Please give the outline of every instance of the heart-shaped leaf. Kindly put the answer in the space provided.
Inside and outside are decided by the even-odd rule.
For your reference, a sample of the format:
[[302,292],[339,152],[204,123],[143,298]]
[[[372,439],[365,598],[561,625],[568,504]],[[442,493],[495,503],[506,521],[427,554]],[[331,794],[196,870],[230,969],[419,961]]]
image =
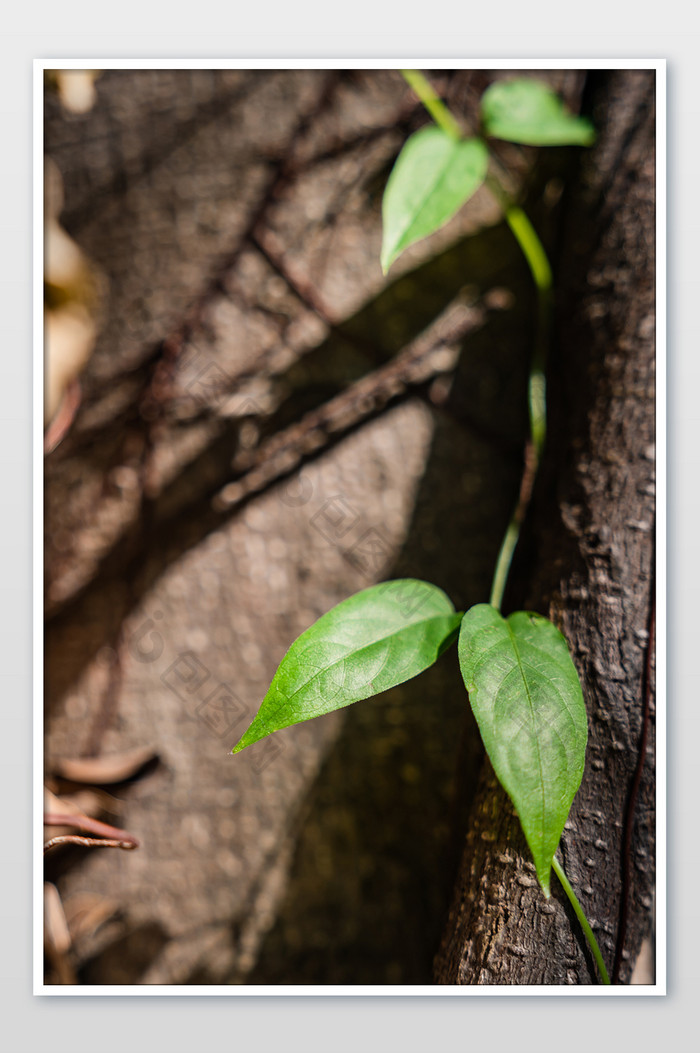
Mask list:
[[280,664],[255,718],[232,752],[236,753],[277,730],[327,713],[367,698],[409,680],[431,666],[456,637],[462,614],[457,613],[445,593],[434,585],[413,579],[401,579],[368,588],[343,601],[321,617],[294,642]]
[[383,241],[381,255],[381,265],[385,275],[393,262],[408,246],[440,229],[477,190],[485,178],[488,166],[488,150],[480,139],[455,139],[435,125],[421,130],[410,137],[401,151],[388,181],[383,200]]
[[595,140],[595,130],[588,120],[571,114],[557,94],[542,82],[530,79],[517,79],[508,81],[500,81],[490,86],[483,95],[481,103],[482,124],[487,134],[493,137],[527,145],[539,146],[556,145],[589,145]]
[[583,773],[587,738],[587,717],[580,682],[564,637],[550,621],[540,615],[520,611],[504,619],[492,605],[480,604],[469,610],[462,620],[459,639],[459,657],[462,674],[488,756],[498,778],[509,795],[520,818],[542,888],[548,898],[551,864]]

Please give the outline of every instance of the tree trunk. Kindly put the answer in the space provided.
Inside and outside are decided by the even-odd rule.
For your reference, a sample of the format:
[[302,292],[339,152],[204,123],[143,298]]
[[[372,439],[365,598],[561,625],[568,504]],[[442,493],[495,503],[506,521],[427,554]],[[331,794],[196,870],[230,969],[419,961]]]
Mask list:
[[[558,306],[549,372],[549,440],[505,601],[507,611],[521,606],[548,614],[565,633],[581,678],[590,721],[585,772],[558,853],[594,930],[613,982],[628,983],[640,946],[651,927],[655,872],[653,657],[655,203],[654,73],[643,71],[608,71],[595,74],[589,87],[593,114],[600,135],[594,148],[585,153],[567,205],[559,272]],[[554,881],[552,900],[544,901],[516,815],[486,761],[468,823],[466,843],[444,938],[435,966],[438,984],[588,984],[598,982],[592,959],[561,887]]]

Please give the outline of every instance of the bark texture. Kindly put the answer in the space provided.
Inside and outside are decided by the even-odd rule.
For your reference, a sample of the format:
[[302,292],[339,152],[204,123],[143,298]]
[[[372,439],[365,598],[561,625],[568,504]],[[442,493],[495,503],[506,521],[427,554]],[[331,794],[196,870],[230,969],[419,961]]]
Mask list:
[[[652,925],[655,868],[653,649],[655,231],[654,74],[642,71],[610,71],[592,76],[589,100],[600,135],[594,148],[581,157],[581,171],[571,187],[560,255],[558,312],[548,378],[549,436],[544,459],[503,609],[523,607],[549,614],[568,638],[582,681],[589,719],[589,739],[585,773],[560,845],[560,858],[594,930],[613,982],[627,983],[642,942]],[[465,848],[444,938],[436,963],[436,982],[447,984],[595,984],[593,961],[557,880],[549,903],[541,895],[518,821],[490,766],[485,762],[469,819]]]

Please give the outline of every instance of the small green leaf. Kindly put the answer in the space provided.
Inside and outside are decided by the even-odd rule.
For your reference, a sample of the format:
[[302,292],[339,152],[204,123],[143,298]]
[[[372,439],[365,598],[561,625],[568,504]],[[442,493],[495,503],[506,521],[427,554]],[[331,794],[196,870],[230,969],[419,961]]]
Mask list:
[[456,637],[462,614],[457,613],[445,593],[434,585],[412,579],[402,579],[370,587],[343,601],[321,617],[294,642],[281,662],[255,718],[232,752],[236,753],[277,730],[336,710],[405,682],[431,666]]
[[383,241],[381,255],[381,265],[385,275],[396,258],[411,244],[434,233],[448,222],[484,181],[488,166],[488,150],[480,139],[459,140],[450,136],[437,126],[430,126],[412,135],[403,147],[388,181],[383,200]]
[[588,120],[571,114],[557,94],[542,82],[530,79],[518,79],[507,81],[500,81],[490,86],[483,95],[481,103],[482,123],[487,134],[496,138],[533,146],[564,145],[591,145],[595,138],[595,130]]
[[499,779],[515,806],[535,863],[539,882],[548,898],[551,864],[583,773],[587,738],[587,717],[580,682],[564,637],[549,620],[539,615],[520,611],[504,619],[492,605],[482,603],[470,609],[463,618],[459,639],[459,657],[462,674],[489,759]]

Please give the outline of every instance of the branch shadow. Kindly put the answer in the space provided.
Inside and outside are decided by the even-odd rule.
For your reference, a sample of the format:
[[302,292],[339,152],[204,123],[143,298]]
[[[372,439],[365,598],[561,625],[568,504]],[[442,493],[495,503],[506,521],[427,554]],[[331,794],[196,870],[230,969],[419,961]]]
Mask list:
[[[172,563],[242,511],[255,494],[223,512],[212,504],[223,486],[235,478],[231,465],[239,446],[240,423],[227,424],[217,439],[189,463],[156,499],[144,503],[141,517],[120,539],[99,566],[90,582],[46,622],[46,703],[49,710],[61,700],[103,646],[117,647],[124,620]],[[526,273],[518,262],[513,273],[513,249],[508,230],[501,223],[467,239],[401,278],[339,327],[280,380],[283,388],[293,392],[264,426],[261,438],[269,438],[388,360],[415,337],[468,285],[476,301],[495,288],[516,288],[515,300],[526,301]],[[517,314],[517,302],[512,311],[489,311],[482,329],[469,335],[461,355],[456,381],[443,409],[457,420],[462,442],[471,440],[498,448],[518,474],[520,442],[524,424],[524,404],[513,396],[521,387],[528,357],[508,356],[513,336],[510,319]],[[321,447],[315,457],[325,454],[350,433],[350,429]],[[299,471],[297,464],[287,474],[275,478],[274,485]],[[524,337],[522,318],[512,327]]]

